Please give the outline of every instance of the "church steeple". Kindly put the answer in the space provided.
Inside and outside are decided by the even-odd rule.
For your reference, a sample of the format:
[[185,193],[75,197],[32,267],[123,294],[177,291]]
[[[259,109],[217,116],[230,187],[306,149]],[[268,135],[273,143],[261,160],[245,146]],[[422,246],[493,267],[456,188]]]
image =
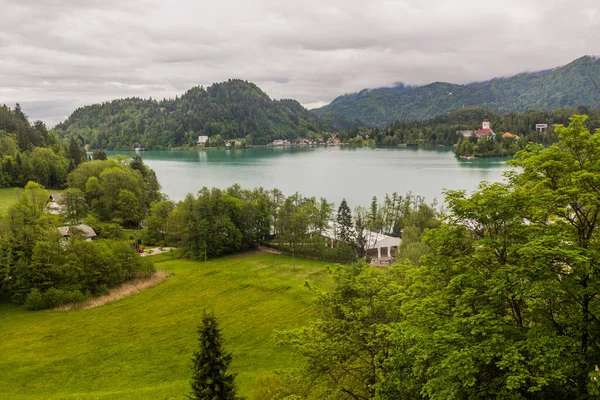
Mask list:
[[482,129],[490,129],[490,123],[488,119],[484,119],[482,123]]

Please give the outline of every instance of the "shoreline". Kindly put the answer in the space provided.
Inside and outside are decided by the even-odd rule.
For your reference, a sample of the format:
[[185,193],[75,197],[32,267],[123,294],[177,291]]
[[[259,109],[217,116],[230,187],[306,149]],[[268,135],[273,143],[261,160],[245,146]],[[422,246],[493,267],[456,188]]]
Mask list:
[[[163,148],[139,150],[134,150],[129,148],[119,149],[93,149],[112,152],[131,152],[137,154],[154,151],[199,151],[222,150],[242,150],[256,148],[279,148],[302,147],[343,147],[366,148],[409,149],[418,149],[422,148],[427,149],[442,149],[446,148],[450,149],[454,147],[454,145],[438,145],[434,144],[426,145],[409,144],[387,145],[360,145],[345,143],[313,144],[312,145],[302,144],[274,145],[269,144],[265,145],[256,145],[240,147],[228,147],[224,146],[218,147],[185,147]],[[87,152],[91,154],[93,150]]]

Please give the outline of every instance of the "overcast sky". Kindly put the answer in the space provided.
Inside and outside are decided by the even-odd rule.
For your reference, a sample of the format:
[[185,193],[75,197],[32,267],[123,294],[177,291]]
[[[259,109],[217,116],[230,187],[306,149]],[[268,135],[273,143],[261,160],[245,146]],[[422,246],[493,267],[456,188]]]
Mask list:
[[309,108],[325,104],[339,95],[366,88],[389,86],[395,83],[422,84],[438,81],[464,83],[563,65],[583,55],[600,55],[600,0],[300,0],[206,0],[172,1],[130,0],[0,0],[0,102],[12,106],[18,101],[31,119],[42,119],[50,126],[64,119],[77,107],[112,99],[133,96],[158,98],[173,97],[196,85],[208,85],[231,78],[242,78],[256,83],[273,98],[294,98]]

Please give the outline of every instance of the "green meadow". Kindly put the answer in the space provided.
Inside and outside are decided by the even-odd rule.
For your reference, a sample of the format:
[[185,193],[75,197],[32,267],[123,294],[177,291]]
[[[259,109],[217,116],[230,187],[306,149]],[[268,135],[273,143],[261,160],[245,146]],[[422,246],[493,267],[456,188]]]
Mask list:
[[245,253],[218,259],[204,263],[178,259],[159,262],[156,268],[169,271],[173,275],[157,286],[119,301],[93,309],[59,312],[51,310],[31,312],[3,300],[0,305],[0,398],[13,399],[183,399],[189,391],[191,358],[197,344],[196,328],[204,310],[214,310],[223,332],[225,348],[233,354],[232,370],[238,373],[237,382],[241,395],[250,396],[257,385],[257,378],[294,366],[291,350],[277,343],[275,333],[305,325],[315,314],[314,302],[315,292],[307,287],[326,289],[331,283],[324,263],[271,254]]
[[4,214],[8,209],[11,205],[17,202],[20,195],[23,192],[24,188],[5,188],[0,190],[0,214]]

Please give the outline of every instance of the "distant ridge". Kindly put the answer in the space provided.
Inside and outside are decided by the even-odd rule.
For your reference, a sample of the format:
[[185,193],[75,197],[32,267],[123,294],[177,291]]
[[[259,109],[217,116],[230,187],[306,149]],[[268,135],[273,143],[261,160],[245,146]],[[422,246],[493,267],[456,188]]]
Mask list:
[[370,126],[383,126],[398,120],[426,119],[447,113],[456,109],[474,107],[486,108],[500,114],[515,112],[521,113],[530,110],[551,110],[560,108],[584,106],[595,108],[600,107],[600,59],[596,56],[584,56],[564,66],[541,71],[521,73],[511,77],[496,78],[486,81],[461,85],[444,82],[437,82],[417,87],[402,84],[389,88],[366,89],[356,93],[339,96],[330,104],[312,111],[317,115],[332,114],[352,120],[358,120]]
[[240,139],[247,144],[262,145],[277,139],[291,139],[303,137],[314,137],[323,131],[354,127],[355,125],[338,116],[320,118],[307,110],[297,101],[288,99],[274,100],[253,83],[237,79],[231,79],[225,82],[216,83],[208,87],[194,87],[179,97],[159,101],[151,99],[129,98],[91,105],[77,109],[63,122],[53,128],[61,137],[80,136],[93,148],[116,149],[132,149],[137,146],[152,149],[160,149],[195,145],[200,135],[227,140]]

